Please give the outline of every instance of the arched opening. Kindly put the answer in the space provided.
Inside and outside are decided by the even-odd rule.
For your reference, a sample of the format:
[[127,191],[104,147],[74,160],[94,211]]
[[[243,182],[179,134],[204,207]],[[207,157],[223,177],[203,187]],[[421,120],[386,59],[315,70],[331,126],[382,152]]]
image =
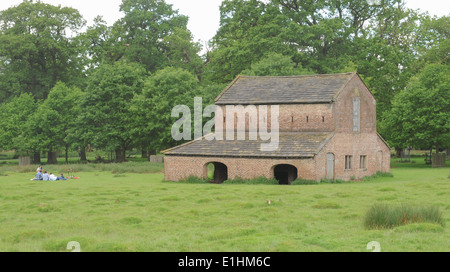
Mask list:
[[292,182],[297,179],[298,175],[297,172],[297,168],[294,166],[286,164],[282,164],[274,167],[274,178],[278,181],[280,185],[288,185]]
[[210,162],[212,163],[208,163],[205,165],[206,171],[206,175],[209,180],[214,183],[220,184],[227,180],[228,178],[228,169],[226,165],[222,163],[216,162]]

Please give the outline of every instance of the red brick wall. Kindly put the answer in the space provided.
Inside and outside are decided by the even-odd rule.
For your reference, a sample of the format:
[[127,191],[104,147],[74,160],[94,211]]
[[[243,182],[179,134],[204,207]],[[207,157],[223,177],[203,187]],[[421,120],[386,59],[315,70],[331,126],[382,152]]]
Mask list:
[[[373,175],[380,171],[381,172],[390,172],[390,153],[387,147],[377,134],[369,133],[337,133],[330,141],[319,154],[315,157],[317,178],[320,180],[326,178],[327,153],[333,153],[335,157],[335,165],[334,167],[336,178],[343,180],[349,180],[352,178],[358,179],[367,176]],[[345,155],[352,155],[352,169],[348,170],[345,169]],[[360,169],[360,155],[366,155],[366,169]],[[378,156],[378,152],[382,151],[382,162]]]
[[360,123],[361,133],[376,133],[376,100],[364,84],[356,74],[348,83],[344,89],[340,92],[334,104],[333,112],[335,116],[336,124],[336,132],[353,133],[353,97],[359,97],[361,105],[360,108],[361,116]]
[[[373,96],[357,75],[355,75],[337,97],[336,101],[333,105],[333,111],[335,115],[336,127],[336,134],[332,139],[316,157],[316,170],[318,179],[326,178],[326,157],[327,153],[333,153],[335,156],[335,173],[337,179],[348,180],[355,178],[357,179],[366,176],[371,176],[379,171],[386,172],[390,172],[390,152],[388,148],[378,135],[376,129],[376,102]],[[357,96],[360,100],[360,132],[353,132],[353,100]],[[352,170],[345,170],[345,155],[352,155]],[[366,163],[368,168],[364,169],[360,169],[360,158],[361,154],[367,156]],[[380,159],[378,152],[382,154]]]
[[[298,131],[315,132],[330,132],[335,130],[335,120],[332,111],[333,108],[331,104],[301,104],[299,105],[279,105],[279,130],[282,132],[289,131],[300,132]],[[216,124],[222,123],[225,131],[227,121],[229,121],[229,118],[226,113],[226,106],[215,106],[222,108],[224,119],[217,115],[215,120]],[[267,107],[268,112],[266,122],[270,131],[271,126],[271,107],[269,104]],[[241,120],[242,116],[235,114],[234,121],[234,128],[237,129],[237,121]],[[249,125],[249,115],[246,113],[245,122],[245,130],[248,131]],[[255,120],[259,129],[259,115]]]
[[291,159],[287,160],[281,159],[269,159],[235,158],[215,158],[195,157],[165,156],[165,180],[176,181],[192,176],[201,177],[206,178],[206,170],[205,166],[209,163],[214,162],[219,162],[225,164],[228,168],[228,178],[231,179],[239,177],[242,178],[247,179],[264,176],[272,179],[274,167],[280,164],[289,164],[295,166],[298,171],[298,178],[309,179],[316,180],[315,165],[315,161],[312,159]]

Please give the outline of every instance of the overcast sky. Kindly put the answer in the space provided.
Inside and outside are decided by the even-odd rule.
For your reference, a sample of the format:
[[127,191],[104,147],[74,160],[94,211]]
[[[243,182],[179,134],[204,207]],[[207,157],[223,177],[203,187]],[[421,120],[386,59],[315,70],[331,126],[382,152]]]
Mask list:
[[[194,35],[195,41],[201,41],[203,44],[214,36],[219,26],[219,7],[222,0],[166,0],[167,3],[173,4],[174,9],[178,9],[180,13],[189,16],[189,23],[188,27]],[[119,6],[122,0],[42,0],[40,1],[54,5],[70,6],[78,10],[86,20],[88,25],[92,25],[92,21],[97,15],[101,15],[110,26],[123,15],[119,12]],[[450,13],[450,0],[406,0],[407,7],[414,9],[419,9],[423,11],[427,11],[432,15],[442,16]],[[23,0],[0,0],[0,11],[16,5],[20,4]]]

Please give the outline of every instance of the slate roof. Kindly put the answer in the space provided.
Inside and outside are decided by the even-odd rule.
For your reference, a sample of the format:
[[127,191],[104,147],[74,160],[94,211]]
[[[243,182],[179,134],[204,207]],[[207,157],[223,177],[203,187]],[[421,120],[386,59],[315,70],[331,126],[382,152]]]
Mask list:
[[192,141],[174,148],[163,151],[166,156],[197,156],[220,157],[274,158],[311,158],[320,151],[325,144],[331,139],[334,133],[329,133],[286,132],[280,133],[278,150],[272,151],[261,151],[261,144],[270,142],[271,141],[253,140],[248,140],[248,133],[246,140],[236,140],[232,141],[224,140],[215,140],[209,141],[205,139],[206,136],[200,139]]
[[255,105],[262,104],[295,104],[318,103],[330,103],[343,88],[346,84],[356,73],[344,73],[342,74],[316,75],[290,76],[275,77],[271,76],[264,77],[254,76],[239,76],[217,97],[215,101],[217,105],[247,105],[251,104]]

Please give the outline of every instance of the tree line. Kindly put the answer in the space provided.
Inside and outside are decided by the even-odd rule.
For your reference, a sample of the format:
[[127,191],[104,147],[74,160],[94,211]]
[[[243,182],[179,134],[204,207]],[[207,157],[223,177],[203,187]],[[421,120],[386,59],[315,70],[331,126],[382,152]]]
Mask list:
[[100,16],[96,18],[93,25],[85,28],[86,22],[76,9],[25,0],[19,5],[0,12],[0,149],[33,155],[35,162],[39,162],[41,152],[48,152],[49,163],[55,151],[65,152],[67,161],[69,151],[80,149],[83,159],[87,145],[116,153],[117,161],[124,161],[127,149],[140,149],[145,157],[177,144],[171,137],[171,108],[180,104],[192,106],[194,97],[201,96],[205,106],[212,103],[215,97],[239,74],[254,75],[293,75],[333,73],[357,71],[377,99],[378,129],[391,146],[400,149],[410,145],[420,148],[450,148],[449,78],[449,16],[433,17],[419,11],[406,8],[401,0],[364,1],[350,0],[325,0],[311,1],[289,0],[224,0],[220,7],[220,27],[201,55],[202,45],[196,41],[187,26],[189,18],[162,0],[123,0],[119,10],[125,15],[110,27]]

